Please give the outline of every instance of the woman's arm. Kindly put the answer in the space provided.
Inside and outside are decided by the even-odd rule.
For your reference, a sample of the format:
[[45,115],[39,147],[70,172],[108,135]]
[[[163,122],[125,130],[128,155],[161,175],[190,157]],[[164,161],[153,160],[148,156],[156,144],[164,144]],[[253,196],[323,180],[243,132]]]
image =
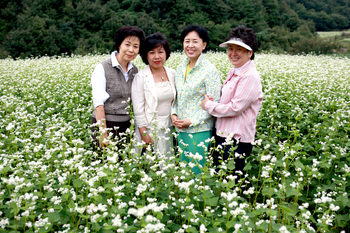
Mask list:
[[147,128],[148,122],[146,118],[145,109],[145,97],[144,82],[144,78],[140,72],[134,77],[134,79],[132,85],[132,100],[136,124],[138,128],[141,138],[147,145],[153,142],[152,138],[147,134]]
[[101,148],[105,146],[108,146],[108,142],[106,143],[104,143],[104,139],[107,138],[108,134],[106,128],[107,130],[106,121],[105,113],[104,109],[104,105],[100,105],[95,108],[96,121],[99,122],[99,129],[103,128],[102,129],[102,131],[103,133],[99,139],[99,147]]
[[104,102],[110,97],[108,93],[106,91],[106,81],[104,69],[102,65],[103,64],[98,64],[95,68],[95,69],[91,76],[92,93],[93,99],[93,103],[95,110],[96,121],[100,123],[100,127],[102,127],[103,131],[104,131],[99,140],[99,146],[101,147],[109,145],[107,144],[103,144],[103,139],[107,138],[108,134],[106,130],[107,126],[106,125],[106,119],[104,107]]
[[[233,96],[227,96],[229,95],[228,91],[222,93],[222,98],[229,98],[229,101],[225,101],[225,103],[219,103],[205,99],[201,102],[205,101],[206,102],[204,107],[206,111],[207,111],[212,115],[216,117],[234,117],[239,115],[249,107],[251,106],[253,102],[259,98],[259,90],[261,86],[259,79],[251,75],[245,76],[240,79],[238,83],[232,84],[235,86],[228,86],[223,90],[227,90],[236,89]],[[230,82],[225,85],[232,85]]]
[[144,81],[142,76],[139,71],[135,76],[132,85],[131,97],[132,99],[134,114],[136,123],[138,127],[146,127],[148,124],[146,117],[145,110],[145,98]]

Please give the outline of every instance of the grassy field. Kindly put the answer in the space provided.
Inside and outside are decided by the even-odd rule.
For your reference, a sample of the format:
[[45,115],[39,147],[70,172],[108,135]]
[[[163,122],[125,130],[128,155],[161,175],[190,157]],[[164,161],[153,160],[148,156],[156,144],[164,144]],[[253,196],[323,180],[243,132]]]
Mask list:
[[[135,154],[135,143],[124,143],[122,148],[116,147],[118,141],[112,142],[101,157],[91,150],[91,119],[92,105],[90,76],[96,64],[110,55],[59,57],[53,58],[45,57],[22,60],[0,59],[1,72],[0,84],[0,232],[202,232],[349,232],[350,210],[350,82],[350,59],[327,56],[299,56],[264,54],[257,54],[255,62],[261,75],[265,100],[258,116],[256,140],[252,154],[247,160],[246,172],[248,176],[241,180],[226,174],[234,165],[232,161],[222,168],[222,173],[217,174],[211,165],[210,156],[206,167],[195,179],[191,170],[186,164],[180,163],[177,156],[165,161],[155,154],[142,158]],[[224,53],[207,53],[207,58],[220,70],[223,80],[232,67]],[[168,67],[175,68],[184,57],[182,53],[173,53],[167,63]],[[145,67],[139,56],[134,63],[140,68]],[[163,170],[159,169],[159,163],[163,163]]]
[[342,31],[318,31],[317,34],[318,34],[320,38],[328,38],[337,36],[341,36],[343,34],[350,34],[350,30],[344,30]]
[[338,55],[342,55],[345,56],[350,57],[350,30],[344,30],[342,31],[337,31],[321,32],[317,32],[317,33],[320,38],[328,43],[335,43],[337,48],[336,50]]

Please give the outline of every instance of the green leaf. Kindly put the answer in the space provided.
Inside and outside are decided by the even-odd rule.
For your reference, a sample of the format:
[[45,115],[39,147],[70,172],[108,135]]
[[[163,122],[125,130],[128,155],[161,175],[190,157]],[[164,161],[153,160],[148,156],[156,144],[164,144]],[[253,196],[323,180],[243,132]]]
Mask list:
[[170,226],[171,230],[176,231],[178,231],[181,227],[181,226],[177,224],[173,224]]
[[162,220],[163,216],[163,213],[162,212],[158,212],[157,217],[155,217],[159,220]]
[[230,160],[227,165],[227,167],[230,171],[231,170],[235,169],[235,164],[234,160]]
[[305,167],[302,162],[298,159],[299,160],[295,160],[295,163],[296,167],[301,168],[303,171],[305,168]]
[[11,209],[10,213],[14,213],[14,215],[17,215],[20,210],[20,208],[16,206],[15,207]]
[[267,217],[268,216],[277,216],[277,213],[279,213],[275,210],[266,210]]
[[286,206],[282,205],[278,205],[278,207],[282,209],[285,213],[286,215],[290,216],[294,216],[295,214],[293,210]]
[[73,181],[73,186],[77,188],[83,187],[82,186],[84,182],[85,181],[79,180],[81,179],[77,179]]
[[99,224],[95,223],[93,224],[92,225],[92,229],[94,229],[94,231],[98,232],[101,228],[101,226]]
[[237,222],[233,220],[229,221],[226,225],[227,229],[229,229],[233,227],[233,225]]
[[336,217],[335,217],[337,221],[339,227],[343,228],[344,227],[349,223],[350,219],[350,215],[336,215]]
[[163,232],[167,232],[171,233],[172,231],[165,227],[163,231]]
[[58,222],[60,220],[60,216],[59,213],[55,212],[54,212],[50,214],[50,218],[51,222]]
[[285,206],[281,205],[278,205],[278,207],[282,209],[284,211],[289,213],[293,213],[293,211],[289,208]]
[[5,174],[9,171],[11,170],[9,166],[7,166],[5,167],[0,170],[0,174]]
[[207,198],[208,201],[206,201],[206,204],[210,206],[217,206],[219,198],[220,197],[214,197],[212,198]]
[[235,185],[235,180],[232,180],[227,183],[228,188],[233,188]]
[[187,230],[187,232],[197,233],[198,232],[196,228],[194,227],[189,227]]
[[272,223],[272,228],[273,232],[279,232],[279,230],[282,226],[282,224],[280,224],[274,223],[273,225]]
[[298,196],[302,194],[298,193],[297,193],[296,189],[291,187],[289,187],[286,192],[286,197],[289,197],[298,195]]
[[345,206],[350,207],[350,202],[347,195],[343,196],[342,195],[342,199],[341,203],[345,208]]
[[68,205],[69,208],[74,209],[76,207],[74,202],[73,201],[72,199]]
[[116,227],[111,225],[106,225],[108,226],[104,226],[105,231],[106,230],[109,230],[116,229]]
[[50,231],[50,227],[46,227],[48,228],[46,229],[45,225],[44,227],[41,227],[39,231],[39,233],[45,233]]

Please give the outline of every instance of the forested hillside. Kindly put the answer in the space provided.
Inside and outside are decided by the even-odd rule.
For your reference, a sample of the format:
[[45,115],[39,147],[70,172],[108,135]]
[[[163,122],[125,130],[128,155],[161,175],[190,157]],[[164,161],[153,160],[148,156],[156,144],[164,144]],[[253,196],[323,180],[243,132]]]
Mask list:
[[321,53],[326,53],[335,49],[336,45],[330,42],[324,42],[315,38],[315,31],[340,30],[350,28],[350,0],[204,0],[95,0],[0,0],[0,44],[0,59],[9,56],[14,58],[31,56],[71,54],[84,54],[94,52],[106,52],[113,49],[113,35],[118,28],[125,25],[135,25],[141,27],[147,35],[156,32],[162,32],[168,37],[173,51],[181,49],[179,37],[182,30],[187,24],[196,23],[206,27],[211,38],[210,49],[218,49],[218,44],[224,40],[230,30],[240,24],[244,24],[254,29],[258,36],[260,44],[260,50],[286,51],[291,53],[306,52],[308,45],[316,46],[315,50]]

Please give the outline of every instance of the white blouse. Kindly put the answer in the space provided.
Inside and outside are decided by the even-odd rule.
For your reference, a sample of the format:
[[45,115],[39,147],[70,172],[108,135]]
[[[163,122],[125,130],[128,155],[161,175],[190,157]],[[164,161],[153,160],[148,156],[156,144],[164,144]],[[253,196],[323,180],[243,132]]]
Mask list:
[[173,92],[169,81],[165,81],[167,82],[160,82],[156,83],[157,95],[158,101],[158,105],[156,109],[158,116],[166,116],[166,117],[170,116],[171,109],[172,103],[174,99],[174,94]]
[[[170,115],[171,107],[174,101],[176,95],[175,82],[174,80],[175,76],[175,70],[165,67],[166,72],[169,79],[169,81],[156,83],[155,82],[149,66],[147,66],[135,76],[132,85],[132,100],[135,119],[137,127],[141,128],[142,127],[152,128],[153,124],[156,123],[157,127],[161,125],[157,123],[162,120],[162,125],[167,124],[166,127],[172,126]],[[155,120],[158,122],[154,122]]]

